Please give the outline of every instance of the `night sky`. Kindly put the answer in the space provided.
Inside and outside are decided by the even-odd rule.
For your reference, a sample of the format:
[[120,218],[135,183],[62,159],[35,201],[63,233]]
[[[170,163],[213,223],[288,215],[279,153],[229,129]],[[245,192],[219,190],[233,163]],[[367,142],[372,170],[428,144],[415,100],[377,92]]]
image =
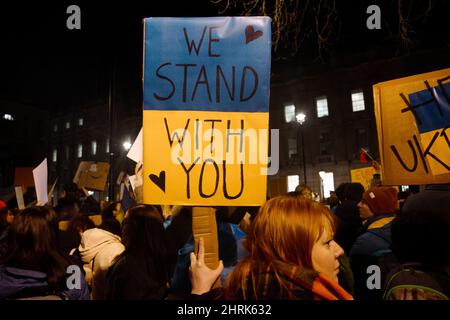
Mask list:
[[[98,1],[61,1],[55,2],[29,1],[12,3],[6,10],[1,10],[0,27],[2,47],[0,66],[1,74],[0,98],[32,104],[48,110],[52,110],[85,102],[94,98],[103,88],[106,93],[111,60],[115,59],[117,76],[122,90],[129,95],[140,95],[142,59],[142,19],[151,16],[207,16],[215,13],[211,6],[203,6],[209,1],[194,1],[199,8],[195,8],[189,5],[190,1],[162,1],[158,4],[154,1],[121,1],[116,2]],[[70,4],[78,4],[81,10],[81,30],[67,30],[66,21],[69,16],[65,11]]]
[[[115,60],[119,91],[125,96],[140,98],[142,70],[142,18],[154,16],[216,16],[219,9],[207,0],[183,1],[60,1],[56,2],[36,1],[23,1],[11,3],[0,11],[1,60],[0,99],[28,103],[50,111],[88,102],[107,92],[110,63]],[[273,61],[272,68],[276,73],[287,68],[295,71],[297,65],[317,65],[326,69],[339,64],[354,64],[381,57],[388,58],[394,56],[399,46],[398,38],[392,36],[397,30],[396,1],[347,1],[337,0],[337,6],[340,16],[338,27],[339,34],[327,52],[326,61],[317,60],[317,47],[314,38],[309,39],[295,59]],[[436,0],[432,16],[425,21],[411,22],[417,29],[413,36],[418,42],[416,49],[448,46],[450,25],[448,1]],[[383,27],[381,31],[370,31],[364,26],[368,15],[364,12],[369,4],[379,4],[382,10]],[[66,29],[67,7],[75,3],[81,7],[81,30],[70,30]],[[429,1],[415,1],[410,11],[423,10]],[[354,59],[355,52],[373,52]]]

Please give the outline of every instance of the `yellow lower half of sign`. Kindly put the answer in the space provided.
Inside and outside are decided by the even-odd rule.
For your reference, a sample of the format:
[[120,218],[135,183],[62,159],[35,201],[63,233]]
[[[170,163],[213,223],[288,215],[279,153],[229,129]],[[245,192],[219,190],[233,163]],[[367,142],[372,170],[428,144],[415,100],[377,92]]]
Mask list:
[[268,125],[269,117],[268,113],[216,112],[198,111],[147,111],[143,112],[143,158],[144,202],[151,204],[162,204],[212,206],[261,205],[266,199],[267,176],[265,174],[268,162],[268,140],[269,132]]

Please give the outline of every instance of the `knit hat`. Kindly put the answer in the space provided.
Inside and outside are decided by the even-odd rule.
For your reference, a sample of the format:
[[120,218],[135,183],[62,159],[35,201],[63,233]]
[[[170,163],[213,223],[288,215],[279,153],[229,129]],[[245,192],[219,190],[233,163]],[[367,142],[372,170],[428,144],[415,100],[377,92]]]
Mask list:
[[2,200],[0,200],[0,209],[6,208],[7,207],[6,203]]
[[363,195],[363,200],[369,207],[372,212],[376,215],[393,214],[399,209],[398,202],[397,192],[395,188],[389,187],[374,187],[367,190]]

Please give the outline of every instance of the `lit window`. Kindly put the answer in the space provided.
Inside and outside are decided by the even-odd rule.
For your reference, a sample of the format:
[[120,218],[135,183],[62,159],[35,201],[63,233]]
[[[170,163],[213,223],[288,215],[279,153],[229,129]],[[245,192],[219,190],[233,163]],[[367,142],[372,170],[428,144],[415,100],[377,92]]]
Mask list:
[[84,122],[84,119],[83,118],[79,118],[78,120],[78,124],[79,126],[83,126]]
[[70,129],[70,121],[67,121],[65,125],[66,130],[67,129]]
[[52,161],[55,162],[57,161],[57,149],[53,149],[52,156]]
[[288,192],[295,191],[295,189],[299,184],[299,176],[297,175],[288,175],[287,178]]
[[97,143],[96,141],[92,141],[91,144],[91,151],[92,155],[96,155],[97,149]]
[[319,118],[324,117],[329,115],[328,107],[327,98],[323,96],[324,97],[320,97],[316,98],[316,102],[317,116]]
[[80,158],[82,157],[83,152],[83,148],[82,144],[78,144],[77,153],[77,157]]
[[333,172],[329,172],[321,171],[320,170],[319,175],[321,179],[321,187],[323,191],[323,197],[325,198],[329,198],[330,196],[330,191],[331,191],[335,190],[334,185],[334,176]]
[[109,139],[107,139],[106,142],[106,153],[109,153],[110,152],[109,147]]
[[13,121],[14,119],[14,117],[10,114],[4,114],[3,117],[4,120]]
[[295,105],[286,105],[284,109],[285,115],[285,119],[286,123],[287,123],[291,122],[295,120]]
[[365,110],[364,98],[363,91],[359,90],[361,91],[356,91],[352,92],[351,96],[352,100],[352,104],[353,112],[361,111]]

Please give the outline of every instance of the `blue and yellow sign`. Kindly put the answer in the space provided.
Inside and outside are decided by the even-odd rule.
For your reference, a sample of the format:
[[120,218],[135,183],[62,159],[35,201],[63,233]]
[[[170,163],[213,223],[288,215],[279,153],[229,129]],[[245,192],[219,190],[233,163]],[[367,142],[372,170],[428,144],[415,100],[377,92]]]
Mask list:
[[394,80],[374,85],[374,93],[375,109],[382,166],[383,184],[394,185],[439,183],[449,183],[450,177],[450,68],[437,71]]
[[266,178],[265,171],[267,167],[271,41],[270,17],[215,17],[211,18],[148,18],[144,20],[144,110],[143,114],[144,202],[153,204],[210,205],[258,205],[264,203],[266,196]]

